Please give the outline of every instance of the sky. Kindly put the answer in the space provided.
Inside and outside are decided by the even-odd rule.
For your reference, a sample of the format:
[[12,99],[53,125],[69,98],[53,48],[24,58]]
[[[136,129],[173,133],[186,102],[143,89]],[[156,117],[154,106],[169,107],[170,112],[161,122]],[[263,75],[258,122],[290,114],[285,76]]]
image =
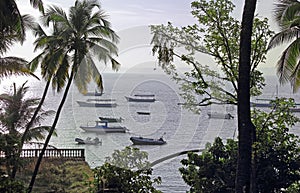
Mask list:
[[[101,0],[100,3],[103,9],[108,16],[109,21],[112,23],[112,27],[121,38],[119,46],[119,61],[123,64],[121,68],[121,73],[130,70],[138,68],[139,64],[155,63],[155,57],[152,56],[151,51],[149,31],[147,26],[155,24],[165,24],[170,21],[175,26],[184,26],[195,23],[195,20],[190,13],[191,9],[190,6],[191,0]],[[33,44],[34,38],[29,32],[26,41],[22,46],[18,45],[14,46],[8,54],[19,57],[24,58],[29,61],[38,54],[33,52]],[[271,29],[276,30],[276,26],[272,20],[272,11],[274,1],[270,0],[258,0],[256,12],[261,16],[271,18]],[[16,0],[21,13],[22,14],[30,14],[38,18],[39,16],[39,12],[31,7],[28,0]],[[51,5],[56,5],[63,8],[66,11],[74,4],[75,0],[42,0],[46,6]],[[236,6],[234,13],[234,16],[239,19],[241,18],[244,0],[232,0]],[[275,61],[274,57],[270,57],[271,59],[265,67],[273,66]],[[109,71],[107,67],[103,67],[102,71]]]

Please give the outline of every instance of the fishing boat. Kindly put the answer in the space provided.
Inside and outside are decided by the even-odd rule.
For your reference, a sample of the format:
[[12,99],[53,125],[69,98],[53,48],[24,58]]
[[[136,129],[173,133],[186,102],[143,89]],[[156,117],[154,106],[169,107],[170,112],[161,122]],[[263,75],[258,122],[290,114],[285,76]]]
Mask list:
[[130,137],[130,139],[134,145],[161,145],[166,144],[166,142],[162,137],[158,139],[149,138],[139,137]]
[[155,102],[155,97],[151,97],[153,96],[150,97],[146,96],[147,97],[143,96],[125,96],[125,98],[126,98],[128,102]]
[[85,138],[87,139],[75,138],[75,141],[79,144],[84,144],[93,145],[102,144],[102,140],[101,142],[98,137],[96,137],[93,139],[90,137]]
[[96,121],[95,120],[96,124],[92,126],[86,125],[88,126],[80,126],[80,128],[87,132],[91,132],[104,133],[125,133],[127,129],[126,127],[120,126],[108,126],[108,122],[106,121]]
[[232,119],[235,117],[233,116],[229,113],[221,113],[217,112],[213,112],[211,113],[207,113],[208,117],[210,118],[225,119]]
[[122,117],[118,118],[112,117],[99,117],[100,120],[104,122],[107,121],[105,122],[111,123],[115,123],[122,122],[124,119]]
[[118,105],[114,102],[104,102],[106,101],[101,102],[97,102],[83,101],[75,101],[80,105],[78,106],[87,107],[115,107]]

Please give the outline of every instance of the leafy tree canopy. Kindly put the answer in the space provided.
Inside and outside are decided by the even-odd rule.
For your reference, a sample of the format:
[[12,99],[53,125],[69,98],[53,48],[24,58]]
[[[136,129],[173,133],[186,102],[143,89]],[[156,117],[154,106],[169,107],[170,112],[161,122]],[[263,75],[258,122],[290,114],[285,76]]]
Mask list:
[[[194,104],[205,105],[224,103],[237,104],[237,90],[239,54],[239,41],[241,26],[240,22],[231,15],[235,5],[229,0],[212,1],[200,0],[192,2],[192,14],[198,23],[179,28],[174,26],[170,23],[166,25],[151,26],[151,30],[153,34],[152,44],[153,46],[153,53],[158,55],[158,59],[162,68],[176,80],[181,85],[182,95],[187,102],[189,108],[197,111]],[[268,19],[255,18],[254,23],[252,38],[251,71],[251,94],[254,96],[261,94],[261,90],[264,85],[264,79],[261,72],[257,70],[258,65],[266,60],[266,48],[268,40],[274,32],[269,30]],[[175,58],[179,59],[187,64],[191,70],[181,74],[178,72],[176,64],[178,63]],[[202,62],[198,54],[205,54],[213,58],[216,64],[214,68]],[[182,48],[185,50],[182,55]]]
[[[101,166],[97,167],[93,170],[94,174],[94,182],[92,187],[91,185],[91,192],[107,189],[113,192],[134,193],[138,192],[149,193],[159,193],[162,192],[158,190],[153,186],[156,184],[160,184],[161,180],[160,177],[153,179],[151,177],[152,173],[152,169],[147,167],[149,163],[147,160],[148,156],[147,152],[141,151],[138,148],[130,147],[129,146],[122,150],[115,150],[111,157],[108,157],[105,163]],[[135,170],[132,169],[135,168]]]
[[[300,172],[299,167],[300,149],[298,145],[300,141],[298,137],[290,132],[290,128],[294,126],[300,120],[289,111],[294,105],[293,99],[278,99],[273,101],[274,107],[269,112],[265,112],[258,110],[254,110],[252,115],[254,123],[257,129],[257,141],[253,146],[253,155],[256,162],[255,170],[257,178],[256,177],[257,192],[299,192],[299,188]],[[237,141],[230,139],[224,144],[220,138],[216,138],[212,145],[208,144],[206,150],[200,155],[194,153],[190,153],[187,159],[183,159],[181,162],[183,166],[180,171],[184,180],[190,187],[190,192],[211,192],[218,193],[234,192],[234,180],[235,182],[238,145]]]

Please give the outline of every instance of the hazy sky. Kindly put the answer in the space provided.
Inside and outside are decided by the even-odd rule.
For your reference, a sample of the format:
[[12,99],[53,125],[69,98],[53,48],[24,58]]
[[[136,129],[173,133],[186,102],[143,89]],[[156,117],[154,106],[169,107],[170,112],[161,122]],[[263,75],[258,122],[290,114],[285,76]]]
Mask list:
[[[117,33],[121,34],[121,45],[122,49],[119,51],[123,53],[120,57],[121,62],[128,61],[128,59],[135,55],[143,53],[139,60],[131,62],[129,63],[138,63],[150,61],[154,61],[155,59],[149,52],[145,53],[141,49],[141,47],[149,47],[149,37],[132,31],[137,28],[139,29],[143,28],[147,30],[147,26],[151,24],[166,24],[169,20],[176,26],[183,26],[195,23],[194,19],[190,13],[190,6],[191,0],[101,0],[100,2],[103,10],[109,15],[109,21],[111,21],[113,28]],[[26,42],[21,46],[17,45],[12,48],[9,54],[30,60],[37,54],[33,52],[32,42],[33,44],[34,37],[29,33]],[[258,0],[257,9],[257,13],[262,16],[267,17],[271,19],[271,13],[274,1],[270,0]],[[21,14],[31,14],[37,17],[39,16],[38,11],[33,9],[30,5],[28,0],[17,0],[17,1]],[[44,0],[44,5],[58,5],[67,11],[69,7],[73,5],[75,1],[73,0]],[[244,0],[233,0],[234,4],[236,5],[236,9],[234,13],[235,17],[241,18],[241,16]],[[128,48],[130,49],[130,54],[124,52],[125,47],[131,42],[131,44]],[[271,27],[274,31],[277,27],[273,25]]]

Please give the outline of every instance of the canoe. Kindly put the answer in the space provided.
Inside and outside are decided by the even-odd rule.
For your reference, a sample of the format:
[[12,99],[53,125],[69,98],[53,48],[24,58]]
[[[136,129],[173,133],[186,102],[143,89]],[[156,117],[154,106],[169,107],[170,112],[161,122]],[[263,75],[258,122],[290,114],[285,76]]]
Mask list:
[[150,112],[139,112],[141,111],[137,112],[137,114],[142,115],[150,115]]
[[134,145],[161,145],[166,144],[166,142],[163,138],[155,139],[151,138],[137,137],[130,137],[130,139]]

